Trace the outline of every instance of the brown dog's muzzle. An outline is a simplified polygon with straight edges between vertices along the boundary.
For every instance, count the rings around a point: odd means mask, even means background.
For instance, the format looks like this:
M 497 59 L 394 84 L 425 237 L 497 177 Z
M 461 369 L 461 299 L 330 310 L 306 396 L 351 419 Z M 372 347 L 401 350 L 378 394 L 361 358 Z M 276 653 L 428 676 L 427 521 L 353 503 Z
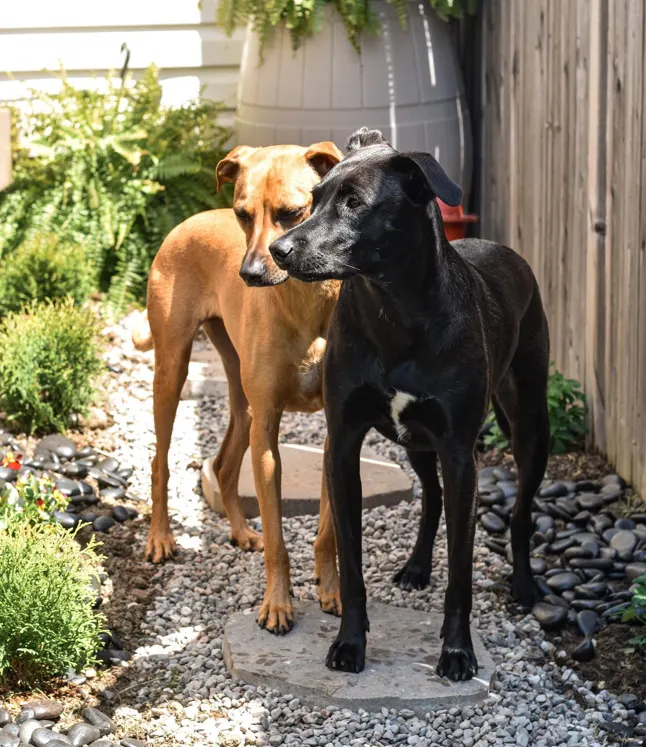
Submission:
M 242 262 L 239 273 L 242 278 L 248 286 L 270 286 L 279 284 L 288 279 L 288 273 L 278 268 L 274 262 L 268 249 L 268 245 L 263 241 L 261 246 L 257 244 L 249 248 Z

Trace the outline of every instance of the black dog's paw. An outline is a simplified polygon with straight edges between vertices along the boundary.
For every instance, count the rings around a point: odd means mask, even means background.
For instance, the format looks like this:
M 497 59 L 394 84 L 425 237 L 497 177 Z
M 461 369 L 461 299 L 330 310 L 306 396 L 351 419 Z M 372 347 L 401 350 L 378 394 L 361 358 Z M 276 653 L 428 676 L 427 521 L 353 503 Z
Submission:
M 543 596 L 536 582 L 532 576 L 522 575 L 514 575 L 512 578 L 512 596 L 525 610 L 529 610 L 533 608 L 535 604 L 541 601 Z
M 405 565 L 394 575 L 393 582 L 397 584 L 403 589 L 408 591 L 413 590 L 420 590 L 425 588 L 429 585 L 431 572 L 430 569 L 423 568 L 410 558 Z
M 348 152 L 373 145 L 386 145 L 392 147 L 389 142 L 385 139 L 381 131 L 374 129 L 372 130 L 366 127 L 362 127 L 354 132 L 349 138 L 347 144 L 347 148 Z
M 337 638 L 330 648 L 326 660 L 326 665 L 329 669 L 357 673 L 363 671 L 365 664 L 365 641 L 356 639 L 352 640 L 344 640 Z
M 443 647 L 436 670 L 437 674 L 441 677 L 446 677 L 454 681 L 460 681 L 469 680 L 477 674 L 478 666 L 474 651 L 471 646 L 457 648 Z

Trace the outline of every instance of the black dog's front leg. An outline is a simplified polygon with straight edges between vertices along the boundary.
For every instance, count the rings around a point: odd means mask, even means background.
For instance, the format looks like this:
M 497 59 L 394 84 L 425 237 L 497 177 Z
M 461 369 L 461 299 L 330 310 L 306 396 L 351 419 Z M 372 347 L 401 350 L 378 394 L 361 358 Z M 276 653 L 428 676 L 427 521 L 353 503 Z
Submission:
M 472 573 L 476 510 L 475 494 L 476 484 L 476 470 L 473 452 L 460 455 L 454 452 L 442 459 L 442 466 L 444 482 L 444 499 L 448 540 L 449 579 L 445 600 L 445 615 L 442 629 L 443 645 L 437 669 L 437 674 L 457 681 L 470 679 L 477 673 L 478 667 L 470 635 L 470 616 L 472 604 Z
M 437 471 L 437 455 L 435 451 L 423 452 L 407 450 L 407 454 L 412 467 L 420 479 L 422 486 L 422 512 L 416 544 L 410 557 L 404 566 L 395 574 L 393 581 L 406 590 L 425 588 L 429 582 L 431 574 L 433 549 L 442 509 L 442 489 L 439 482 Z
M 360 476 L 360 452 L 365 432 L 355 433 L 351 436 L 331 429 L 325 467 L 326 471 L 330 504 L 333 514 L 338 555 L 342 609 L 342 618 L 339 632 L 327 655 L 326 664 L 328 668 L 358 673 L 364 669 L 365 661 L 366 633 L 369 629 L 366 607 L 366 593 L 362 570 L 362 526 L 361 522 L 362 492 Z

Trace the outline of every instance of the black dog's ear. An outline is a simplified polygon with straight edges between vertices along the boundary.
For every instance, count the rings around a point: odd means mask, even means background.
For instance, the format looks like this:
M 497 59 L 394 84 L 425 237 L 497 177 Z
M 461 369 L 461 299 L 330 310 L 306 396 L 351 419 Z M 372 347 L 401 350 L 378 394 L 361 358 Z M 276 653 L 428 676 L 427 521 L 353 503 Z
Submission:
M 347 144 L 347 148 L 348 152 L 352 152 L 358 149 L 374 145 L 383 145 L 393 147 L 385 138 L 380 130 L 371 130 L 366 127 L 362 127 L 353 133 L 349 138 Z
M 431 154 L 422 152 L 413 152 L 399 155 L 393 165 L 409 177 L 404 185 L 410 198 L 415 202 L 422 203 L 428 198 L 427 191 L 429 187 L 434 196 L 438 197 L 449 206 L 459 206 L 463 195 L 461 187 L 451 180 L 438 162 Z

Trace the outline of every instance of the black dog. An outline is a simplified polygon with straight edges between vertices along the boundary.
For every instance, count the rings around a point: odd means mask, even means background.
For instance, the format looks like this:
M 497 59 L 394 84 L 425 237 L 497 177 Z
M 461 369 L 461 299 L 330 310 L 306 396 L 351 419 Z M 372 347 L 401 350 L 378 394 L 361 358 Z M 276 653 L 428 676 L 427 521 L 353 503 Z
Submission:
M 442 493 L 437 474 L 437 454 L 441 461 L 448 536 L 449 572 L 438 674 L 455 680 L 471 678 L 478 670 L 469 628 L 472 599 L 472 569 L 476 506 L 475 444 L 491 399 L 502 430 L 510 437 L 519 472 L 519 493 L 511 521 L 513 560 L 512 594 L 527 608 L 542 597 L 530 570 L 531 503 L 545 472 L 549 446 L 549 425 L 546 401 L 549 344 L 547 324 L 536 281 L 527 263 L 509 248 L 482 240 L 447 242 L 436 196 L 451 206 L 461 203 L 461 191 L 427 153 L 398 154 L 377 131 L 362 129 L 349 138 L 349 155 L 313 189 L 312 216 L 277 239 L 269 249 L 278 265 L 300 280 L 345 279 L 329 330 L 324 377 L 324 393 L 330 443 L 326 468 L 338 548 L 343 611 L 340 631 L 327 656 L 327 667 L 359 673 L 364 667 L 367 629 L 366 592 L 362 574 L 360 448 L 371 426 L 390 439 L 403 444 L 423 487 L 423 513 L 413 554 L 396 578 L 404 588 L 420 588 L 429 583 L 433 545 L 442 507 Z

